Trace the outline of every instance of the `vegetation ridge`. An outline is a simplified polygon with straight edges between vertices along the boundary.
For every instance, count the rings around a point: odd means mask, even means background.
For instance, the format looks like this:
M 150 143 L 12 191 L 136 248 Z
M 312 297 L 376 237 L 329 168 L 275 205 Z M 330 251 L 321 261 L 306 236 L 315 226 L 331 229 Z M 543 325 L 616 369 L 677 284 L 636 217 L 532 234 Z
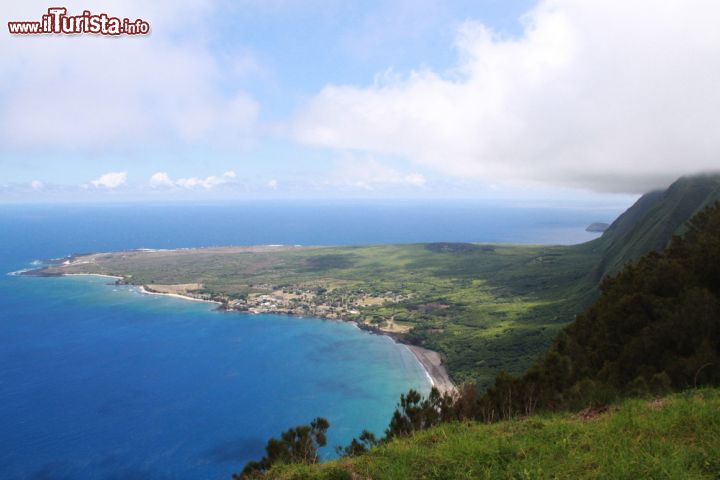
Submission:
M 604 409 L 590 409 L 577 413 L 551 413 L 487 424 L 475 422 L 455 422 L 442 425 L 382 444 L 361 455 L 313 465 L 303 464 L 277 464 L 263 478 L 280 480 L 459 479 L 636 479 L 640 478 L 697 479 L 717 479 L 720 471 L 720 389 L 699 389 L 664 397 L 626 400 Z

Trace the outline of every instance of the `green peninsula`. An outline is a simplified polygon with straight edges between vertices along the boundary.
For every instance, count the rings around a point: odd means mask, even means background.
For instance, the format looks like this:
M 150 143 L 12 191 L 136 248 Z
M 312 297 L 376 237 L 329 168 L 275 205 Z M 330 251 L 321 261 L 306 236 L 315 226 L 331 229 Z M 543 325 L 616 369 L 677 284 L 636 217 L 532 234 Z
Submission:
M 182 295 L 221 302 L 225 309 L 259 313 L 270 312 L 351 320 L 365 327 L 393 335 L 404 341 L 440 352 L 455 383 L 467 380 L 490 381 L 500 368 L 520 373 L 547 345 L 560 327 L 572 319 L 581 292 L 576 283 L 597 263 L 597 255 L 568 247 L 455 244 L 418 244 L 356 247 L 294 247 L 280 246 L 211 248 L 162 251 L 133 251 L 75 256 L 63 264 L 45 269 L 42 274 L 101 274 L 123 277 L 122 283 L 142 286 L 152 292 Z
M 501 370 L 513 374 L 523 373 L 547 348 L 560 330 L 597 297 L 597 286 L 602 278 L 650 251 L 662 249 L 693 214 L 720 197 L 720 177 L 683 177 L 663 192 L 652 192 L 642 197 L 596 240 L 575 246 L 543 246 L 454 243 L 329 247 L 273 246 L 131 251 L 82 255 L 32 273 L 41 275 L 98 274 L 122 277 L 118 282 L 140 286 L 151 292 L 187 296 L 220 302 L 225 309 L 257 313 L 270 312 L 356 321 L 362 327 L 395 336 L 398 340 L 438 352 L 455 384 L 473 380 L 481 389 L 487 387 Z

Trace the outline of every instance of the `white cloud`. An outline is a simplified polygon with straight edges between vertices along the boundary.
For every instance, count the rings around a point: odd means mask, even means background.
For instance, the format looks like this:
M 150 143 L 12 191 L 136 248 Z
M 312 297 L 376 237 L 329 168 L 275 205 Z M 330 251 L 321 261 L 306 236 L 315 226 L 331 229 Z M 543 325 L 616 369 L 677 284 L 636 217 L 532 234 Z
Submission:
M 37 180 L 34 180 L 30 182 L 30 187 L 31 189 L 36 191 L 41 190 L 45 188 L 45 184 L 41 181 Z
M 274 190 L 278 188 L 279 184 L 277 180 L 275 179 L 270 179 L 272 180 L 268 181 L 267 185 L 269 188 Z
M 174 183 L 166 172 L 157 172 L 150 177 L 150 182 L 149 182 L 152 187 L 170 187 L 174 186 Z
M 149 182 L 151 187 L 176 187 L 190 189 L 202 188 L 208 190 L 210 190 L 218 186 L 223 185 L 228 183 L 238 175 L 233 171 L 227 171 L 220 176 L 210 176 L 203 178 L 195 177 L 181 178 L 174 180 L 165 172 L 157 172 L 151 176 Z
M 421 187 L 426 184 L 426 180 L 424 176 L 420 174 L 416 173 L 411 173 L 404 177 L 405 182 L 409 184 L 414 186 Z
M 328 86 L 308 102 L 293 121 L 293 137 L 306 144 L 400 157 L 450 175 L 511 183 L 560 185 L 606 191 L 638 192 L 665 185 L 681 174 L 720 169 L 720 135 L 716 135 L 720 113 L 720 27 L 720 3 L 713 0 L 633 0 L 544 0 L 525 17 L 524 33 L 518 38 L 502 38 L 482 25 L 468 21 L 458 31 L 459 62 L 455 71 L 440 73 L 422 69 L 399 79 L 393 75 L 380 75 L 370 87 Z
M 0 35 L 0 140 L 5 148 L 53 150 L 64 147 L 80 150 L 101 148 L 211 142 L 226 144 L 240 144 L 253 135 L 259 104 L 238 86 L 238 79 L 258 71 L 258 62 L 246 52 L 224 56 L 213 53 L 208 42 L 213 15 L 222 2 L 218 0 L 159 0 L 151 2 L 132 0 L 108 3 L 97 0 L 69 0 L 63 3 L 71 15 L 87 10 L 150 21 L 152 30 L 149 36 L 112 38 L 89 35 L 69 36 L 26 36 Z M 8 20 L 35 20 L 48 11 L 47 3 L 36 0 L 4 3 L 3 16 Z
M 114 189 L 119 187 L 125 184 L 127 180 L 127 172 L 111 172 L 100 176 L 100 177 L 90 182 L 94 187 L 99 188 Z

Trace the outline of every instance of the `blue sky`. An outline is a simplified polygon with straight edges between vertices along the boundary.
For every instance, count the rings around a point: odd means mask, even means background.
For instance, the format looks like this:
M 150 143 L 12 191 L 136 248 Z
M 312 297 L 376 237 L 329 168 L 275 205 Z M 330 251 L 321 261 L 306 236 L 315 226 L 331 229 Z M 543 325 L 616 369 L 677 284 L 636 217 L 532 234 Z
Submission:
M 471 18 L 488 24 L 504 35 L 517 36 L 522 32 L 519 18 L 533 6 L 532 1 L 507 1 L 491 0 L 448 2 L 421 0 L 395 2 L 380 1 L 306 2 L 278 2 L 274 5 L 249 5 L 241 3 L 222 9 L 214 21 L 218 28 L 211 43 L 218 54 L 246 50 L 262 61 L 261 70 L 249 83 L 263 105 L 262 119 L 281 121 L 299 107 L 304 97 L 312 95 L 328 84 L 366 84 L 377 73 L 392 68 L 402 72 L 425 66 L 441 70 L 452 68 L 457 58 L 453 44 L 457 27 L 464 21 Z
M 720 72 L 717 31 L 720 9 L 710 1 L 625 2 L 588 0 L 500 1 L 179 0 L 69 1 L 64 4 L 72 14 L 88 10 L 150 21 L 153 33 L 146 37 L 43 36 L 23 37 L 2 33 L 0 43 L 0 202 L 279 198 L 473 198 L 543 203 L 625 204 L 644 191 L 665 186 L 677 176 L 714 170 L 720 143 L 708 126 L 716 117 L 720 100 L 712 79 Z M 4 8 L 5 21 L 38 19 L 49 6 L 32 0 Z

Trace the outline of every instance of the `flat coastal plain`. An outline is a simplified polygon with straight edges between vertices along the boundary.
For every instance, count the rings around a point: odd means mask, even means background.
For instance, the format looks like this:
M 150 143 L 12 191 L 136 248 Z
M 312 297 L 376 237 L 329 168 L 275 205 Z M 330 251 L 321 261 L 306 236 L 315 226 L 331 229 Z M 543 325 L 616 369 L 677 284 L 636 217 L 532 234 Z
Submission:
M 417 244 L 346 247 L 259 246 L 251 247 L 221 247 L 169 250 L 141 250 L 77 255 L 30 273 L 35 275 L 99 274 L 119 277 L 118 283 L 140 286 L 149 293 L 171 295 L 221 303 L 223 309 L 255 313 L 276 313 L 353 321 L 362 328 L 390 336 L 409 345 L 440 390 L 447 391 L 466 381 L 474 381 L 484 388 L 501 369 L 514 373 L 523 372 L 545 348 L 561 327 L 572 319 L 582 303 L 585 277 L 597 261 L 597 255 L 589 249 L 561 246 L 498 245 L 459 243 Z

